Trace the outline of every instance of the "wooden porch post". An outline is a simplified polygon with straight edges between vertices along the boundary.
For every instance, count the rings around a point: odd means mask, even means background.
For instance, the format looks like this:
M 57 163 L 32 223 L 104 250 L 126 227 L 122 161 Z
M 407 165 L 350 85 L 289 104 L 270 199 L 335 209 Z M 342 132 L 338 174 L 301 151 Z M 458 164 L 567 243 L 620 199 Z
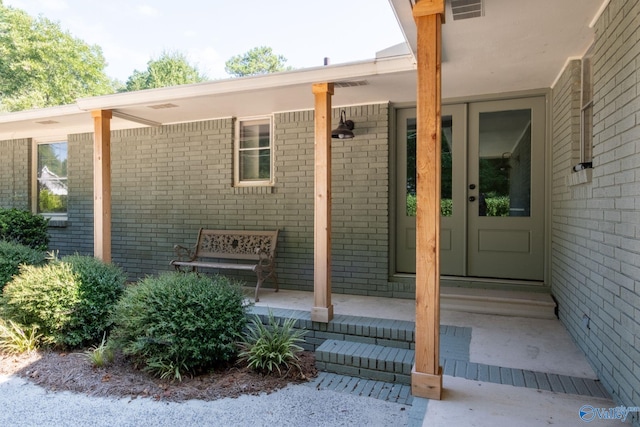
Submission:
M 315 97 L 315 152 L 314 227 L 314 306 L 311 312 L 312 321 L 328 323 L 333 317 L 333 306 L 331 302 L 331 100 L 334 90 L 332 83 L 319 83 L 312 86 L 312 91 Z
M 439 365 L 440 291 L 439 273 L 440 227 L 440 180 L 441 124 L 441 27 L 444 16 L 444 0 L 421 0 L 413 7 L 413 14 L 417 27 L 417 210 L 416 223 L 417 227 L 416 248 L 416 307 L 415 364 L 412 370 L 412 395 L 441 400 L 442 390 L 442 369 Z
M 94 257 L 98 258 L 106 262 L 111 262 L 111 172 L 110 149 L 110 121 L 113 113 L 109 110 L 95 110 L 91 112 L 94 119 L 94 174 L 93 178 L 94 182 Z

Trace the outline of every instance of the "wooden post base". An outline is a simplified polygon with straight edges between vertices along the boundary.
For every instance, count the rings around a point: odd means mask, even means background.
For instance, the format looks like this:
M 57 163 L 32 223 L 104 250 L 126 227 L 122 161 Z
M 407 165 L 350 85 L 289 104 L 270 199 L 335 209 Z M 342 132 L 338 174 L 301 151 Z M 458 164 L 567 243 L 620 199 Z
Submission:
M 429 399 L 441 400 L 442 394 L 442 367 L 438 367 L 438 375 L 417 372 L 414 364 L 412 369 L 411 378 L 412 395 Z
M 315 322 L 327 323 L 333 319 L 333 304 L 328 307 L 313 307 L 311 311 L 311 320 Z

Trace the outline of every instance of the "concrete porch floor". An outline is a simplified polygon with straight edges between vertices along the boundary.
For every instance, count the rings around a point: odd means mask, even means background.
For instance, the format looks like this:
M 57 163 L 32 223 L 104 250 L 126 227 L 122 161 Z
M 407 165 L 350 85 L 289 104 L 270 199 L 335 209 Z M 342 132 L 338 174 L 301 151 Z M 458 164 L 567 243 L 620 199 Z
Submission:
M 446 375 L 443 378 L 444 391 L 442 401 L 415 398 L 410 417 L 410 425 L 416 426 L 473 425 L 477 426 L 499 425 L 537 426 L 547 424 L 572 426 L 581 424 L 589 419 L 589 408 L 615 408 L 615 404 L 611 399 L 533 389 L 489 382 L 474 381 Z M 596 375 L 583 354 L 577 347 L 560 321 L 556 319 L 512 316 L 480 313 L 471 306 L 466 306 L 467 311 L 442 307 L 441 314 L 441 325 L 470 327 L 472 332 L 469 354 L 470 362 L 574 377 L 596 379 Z M 415 303 L 411 300 L 333 294 L 332 299 L 335 314 L 341 314 L 411 321 L 415 321 Z M 255 306 L 310 311 L 313 304 L 313 294 L 309 292 L 282 290 L 276 294 L 271 288 L 260 291 L 260 301 Z M 601 420 L 596 416 L 597 425 L 620 425 L 620 420 Z M 588 412 L 582 420 L 579 413 L 582 407 Z M 505 313 L 499 307 L 496 312 Z M 455 304 L 448 307 L 459 307 Z

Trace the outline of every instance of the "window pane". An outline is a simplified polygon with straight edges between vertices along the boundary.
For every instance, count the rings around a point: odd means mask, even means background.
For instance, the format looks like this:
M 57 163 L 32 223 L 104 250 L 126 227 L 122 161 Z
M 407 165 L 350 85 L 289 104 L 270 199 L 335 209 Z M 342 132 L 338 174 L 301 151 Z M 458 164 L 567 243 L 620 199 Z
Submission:
M 252 150 L 242 151 L 239 153 L 240 167 L 240 181 L 260 180 L 261 181 L 270 179 L 271 157 L 271 149 L 260 149 L 258 150 Z
M 67 200 L 68 196 L 67 177 L 67 142 L 59 142 L 48 144 L 39 144 L 37 150 L 38 185 L 37 202 L 37 211 L 40 213 L 63 213 L 67 212 Z
M 270 146 L 270 127 L 268 121 L 260 121 L 258 122 L 246 122 L 242 124 L 240 131 L 240 150 L 249 149 L 264 148 Z
M 441 156 L 441 216 L 452 216 L 452 152 L 452 116 L 442 116 L 442 123 Z M 406 123 L 407 135 L 407 158 L 406 212 L 407 216 L 416 216 L 417 200 L 417 175 L 416 168 L 417 154 L 416 133 L 417 127 L 415 118 L 409 118 Z
M 530 216 L 531 198 L 531 109 L 480 113 L 479 177 L 480 191 L 479 216 Z

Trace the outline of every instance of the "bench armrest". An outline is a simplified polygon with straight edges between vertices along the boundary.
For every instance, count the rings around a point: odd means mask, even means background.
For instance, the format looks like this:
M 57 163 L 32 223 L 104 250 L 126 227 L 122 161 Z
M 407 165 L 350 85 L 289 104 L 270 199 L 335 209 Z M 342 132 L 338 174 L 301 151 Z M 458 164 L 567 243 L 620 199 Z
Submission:
M 256 252 L 258 253 L 259 257 L 258 264 L 259 268 L 263 269 L 261 268 L 273 269 L 274 263 L 274 259 L 273 255 L 268 252 L 264 250 L 260 250 L 259 248 L 256 248 Z
M 178 261 L 194 261 L 196 257 L 196 247 L 195 245 L 191 247 L 187 247 L 180 245 L 174 245 L 174 251 Z

